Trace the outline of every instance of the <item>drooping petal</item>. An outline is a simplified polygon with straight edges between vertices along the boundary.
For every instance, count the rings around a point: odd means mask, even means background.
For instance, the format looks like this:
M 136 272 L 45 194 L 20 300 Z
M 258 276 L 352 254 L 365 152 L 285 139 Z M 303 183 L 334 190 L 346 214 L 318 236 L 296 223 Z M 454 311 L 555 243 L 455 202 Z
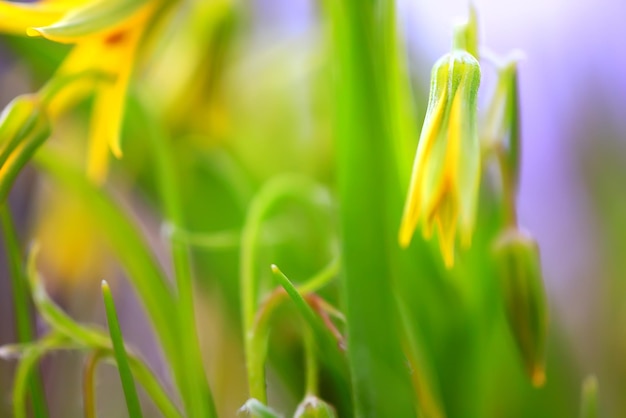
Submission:
M 118 159 L 123 155 L 120 145 L 120 134 L 124 112 L 127 89 L 133 65 L 134 55 L 138 40 L 141 34 L 141 30 L 135 30 L 123 35 L 124 38 L 119 39 L 119 44 L 115 48 L 109 49 L 108 54 L 113 55 L 111 62 L 118 63 L 119 67 L 116 80 L 111 85 L 105 84 L 98 88 L 93 107 L 90 132 L 88 170 L 89 176 L 98 183 L 106 177 L 109 148 Z
M 69 9 L 68 5 L 64 4 L 57 4 L 53 2 L 47 2 L 42 4 L 36 3 L 17 3 L 2 1 L 0 4 L 0 31 L 18 35 L 27 35 L 27 29 L 33 26 L 43 26 L 50 25 L 59 20 Z
M 100 70 L 104 73 L 105 71 L 99 59 L 107 52 L 103 50 L 102 42 L 97 40 L 89 40 L 75 46 L 65 59 L 57 71 L 54 77 L 66 77 L 83 73 L 89 70 Z M 94 79 L 75 80 L 63 88 L 54 95 L 48 104 L 48 109 L 50 116 L 54 119 L 78 103 L 93 92 L 94 86 Z M 111 74 L 111 77 L 115 78 L 116 74 Z
M 454 264 L 455 244 L 455 239 L 457 227 L 458 209 L 458 202 L 455 195 L 452 191 L 448 191 L 444 196 L 443 200 L 440 202 L 436 216 L 436 222 L 440 249 L 443 257 L 444 263 L 447 268 L 451 268 Z
M 415 157 L 409 189 L 409 194 L 406 201 L 402 220 L 399 232 L 399 242 L 402 247 L 407 247 L 410 243 L 418 222 L 422 208 L 421 200 L 423 184 L 424 173 L 430 157 L 430 152 L 434 144 L 437 140 L 437 136 L 443 123 L 445 107 L 445 90 L 442 90 L 442 97 L 437 101 L 431 100 L 430 107 L 427 114 Z
M 89 140 L 88 144 L 87 167 L 87 174 L 89 178 L 97 184 L 102 184 L 108 172 L 108 165 L 109 143 L 107 121 L 106 119 L 108 112 L 107 106 L 109 101 L 101 86 L 96 93 L 94 100 L 91 119 Z
M 111 34 L 130 29 L 137 26 L 154 7 L 148 0 L 94 0 L 83 6 L 71 9 L 60 19 L 52 24 L 44 25 L 31 24 L 27 31 L 28 36 L 41 36 L 53 41 L 63 43 L 76 43 L 92 37 L 106 37 Z

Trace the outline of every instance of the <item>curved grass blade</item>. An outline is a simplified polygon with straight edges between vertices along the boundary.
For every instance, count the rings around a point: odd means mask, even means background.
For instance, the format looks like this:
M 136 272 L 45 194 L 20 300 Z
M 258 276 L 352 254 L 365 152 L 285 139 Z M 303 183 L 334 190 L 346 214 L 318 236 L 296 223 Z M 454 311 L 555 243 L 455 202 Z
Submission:
M 28 257 L 27 270 L 33 298 L 38 311 L 45 321 L 59 334 L 83 346 L 93 348 L 111 348 L 109 340 L 104 334 L 88 328 L 81 326 L 74 321 L 51 300 L 46 291 L 35 265 L 36 258 L 38 250 L 36 244 L 32 249 Z
M 15 374 L 13 394 L 14 418 L 27 418 L 26 398 L 30 380 L 34 370 L 37 366 L 42 356 L 59 346 L 67 343 L 66 338 L 58 333 L 52 333 L 37 342 L 29 345 L 25 348 Z
M 27 357 L 32 350 L 37 350 L 41 348 L 43 343 L 46 352 L 64 350 L 92 350 L 95 352 L 101 352 L 104 360 L 108 360 L 113 358 L 113 350 L 109 347 L 105 347 L 95 348 L 87 347 L 78 342 L 72 340 L 60 333 L 55 331 L 46 337 L 34 343 L 7 345 L 0 347 L 0 359 L 11 359 Z M 165 418 L 183 418 L 183 416 L 171 400 L 166 392 L 150 368 L 137 356 L 127 349 L 129 363 L 133 374 Z M 78 327 L 86 328 L 78 324 L 74 324 Z M 117 366 L 115 360 L 110 363 Z M 56 340 L 51 342 L 53 335 Z
M 103 352 L 99 351 L 95 351 L 89 355 L 86 360 L 83 373 L 83 409 L 85 418 L 96 418 L 96 405 L 95 384 L 96 370 L 99 363 L 103 357 Z
M 258 245 L 260 240 L 263 221 L 269 211 L 282 201 L 292 199 L 303 203 L 307 209 L 312 210 L 317 209 L 316 205 L 322 206 L 329 205 L 330 199 L 327 190 L 306 177 L 294 175 L 283 175 L 270 180 L 257 194 L 253 200 L 248 211 L 242 232 L 240 255 L 240 284 L 244 337 L 244 345 L 248 376 L 249 391 L 251 397 L 264 403 L 268 400 L 265 388 L 265 378 L 266 336 L 255 335 L 255 320 L 258 309 L 259 290 L 260 284 L 256 273 Z
M 141 408 L 136 389 L 134 380 L 130 368 L 125 348 L 122 334 L 116 312 L 113 298 L 107 282 L 103 280 L 102 285 L 102 291 L 108 325 L 114 352 L 124 393 L 129 414 L 130 417 L 142 418 Z
M 41 149 L 33 159 L 39 169 L 50 175 L 58 183 L 81 199 L 87 206 L 98 222 L 104 235 L 123 266 L 143 305 L 146 310 L 177 380 L 183 379 L 182 368 L 177 347 L 177 325 L 178 321 L 171 288 L 168 284 L 161 270 L 137 228 L 107 194 L 90 183 L 79 169 L 75 168 L 60 155 L 48 149 Z
M 340 335 L 336 335 L 326 326 L 324 322 L 302 296 L 298 290 L 280 269 L 276 265 L 272 265 L 271 268 L 274 275 L 278 280 L 280 284 L 292 300 L 300 314 L 308 325 L 313 334 L 316 346 L 321 352 L 321 357 L 336 370 L 340 371 L 345 370 L 345 357 L 341 355 L 341 350 L 344 346 L 344 342 Z

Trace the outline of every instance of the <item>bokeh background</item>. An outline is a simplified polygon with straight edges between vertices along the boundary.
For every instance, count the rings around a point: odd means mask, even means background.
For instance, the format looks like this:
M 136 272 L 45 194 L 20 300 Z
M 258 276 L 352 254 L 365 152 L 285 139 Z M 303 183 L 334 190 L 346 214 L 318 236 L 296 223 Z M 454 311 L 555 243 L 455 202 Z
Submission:
M 571 382 L 562 389 L 563 418 L 578 408 L 580 380 L 594 373 L 600 382 L 600 400 L 604 416 L 626 416 L 626 104 L 626 3 L 622 0 L 532 0 L 518 1 L 476 0 L 483 45 L 501 55 L 518 48 L 526 55 L 520 66 L 520 82 L 523 152 L 519 209 L 521 222 L 539 241 L 550 307 L 552 343 L 550 361 L 567 364 Z M 188 1 L 188 7 L 198 11 L 186 31 L 165 37 L 173 46 L 184 44 L 186 36 L 201 36 L 202 41 L 182 57 L 176 47 L 166 47 L 139 66 L 137 88 L 147 90 L 164 102 L 168 123 L 181 137 L 176 158 L 185 166 L 189 230 L 207 231 L 239 226 L 252 190 L 275 173 L 296 169 L 330 181 L 333 175 L 330 113 L 319 5 L 313 0 L 259 0 L 246 2 L 244 13 L 219 20 L 210 6 L 198 6 L 199 2 Z M 39 235 L 49 291 L 71 315 L 81 321 L 104 323 L 98 285 L 103 276 L 114 284 L 125 335 L 147 357 L 150 364 L 167 380 L 160 354 L 136 298 L 93 231 L 92 220 L 80 204 L 56 190 L 29 168 L 19 178 L 10 199 L 23 240 Z M 230 416 L 246 399 L 245 374 L 238 329 L 229 318 L 238 316 L 236 250 L 210 251 L 196 250 L 195 255 L 203 346 L 222 416 Z M 433 62 L 450 48 L 451 24 L 468 9 L 465 0 L 400 0 L 399 17 L 405 32 L 412 81 L 417 103 L 424 103 Z M 0 37 L 0 105 L 41 85 L 65 51 L 42 41 Z M 121 201 L 140 223 L 157 254 L 165 254 L 159 215 L 153 201 L 153 185 L 145 168 L 140 141 L 127 140 L 125 160 L 114 163 L 113 180 L 118 187 Z M 80 376 L 83 358 L 78 354 L 58 354 L 46 359 L 41 367 L 53 417 L 80 417 Z M 99 393 L 101 417 L 120 416 L 122 394 L 113 368 L 102 367 Z M 0 254 L 0 345 L 14 341 L 11 295 L 4 252 Z M 328 250 L 311 244 L 318 259 L 310 256 L 312 248 L 281 249 L 303 275 L 322 264 Z M 9 416 L 13 363 L 0 360 L 0 417 Z M 81 158 L 85 126 L 71 118 L 66 123 L 65 138 L 54 138 Z M 284 373 L 270 385 L 271 396 L 291 406 Z M 192 82 L 201 81 L 202 100 L 193 96 Z M 32 53 L 22 54 L 26 42 L 36 43 Z M 295 211 L 289 222 L 299 222 Z

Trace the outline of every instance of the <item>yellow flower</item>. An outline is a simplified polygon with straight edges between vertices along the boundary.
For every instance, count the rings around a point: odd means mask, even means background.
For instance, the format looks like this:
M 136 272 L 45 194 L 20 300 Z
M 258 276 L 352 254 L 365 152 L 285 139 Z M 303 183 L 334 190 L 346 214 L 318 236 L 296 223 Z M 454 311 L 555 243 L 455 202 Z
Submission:
M 456 50 L 441 58 L 433 67 L 429 103 L 414 162 L 412 176 L 399 233 L 399 244 L 406 248 L 410 243 L 418 222 L 422 223 L 423 236 L 428 239 L 432 236 L 432 230 L 437 227 L 439 243 L 445 264 L 449 269 L 454 263 L 455 238 L 458 230 L 462 241 L 467 247 L 470 243 L 474 224 L 480 175 L 480 148 L 476 124 L 477 102 L 477 93 L 480 81 L 480 67 L 478 61 L 468 52 Z
M 66 77 L 90 71 L 97 71 L 110 76 L 111 83 L 72 83 L 71 87 L 64 89 L 51 100 L 48 111 L 54 117 L 88 94 L 94 92 L 94 98 L 91 121 L 87 170 L 90 177 L 97 182 L 102 182 L 107 175 L 109 148 L 117 158 L 121 157 L 120 134 L 127 89 L 135 58 L 137 47 L 147 23 L 155 8 L 155 2 L 146 0 L 95 0 L 91 1 L 69 0 L 49 0 L 31 4 L 18 4 L 0 1 L 0 31 L 40 36 L 52 41 L 76 45 L 56 72 L 55 77 Z

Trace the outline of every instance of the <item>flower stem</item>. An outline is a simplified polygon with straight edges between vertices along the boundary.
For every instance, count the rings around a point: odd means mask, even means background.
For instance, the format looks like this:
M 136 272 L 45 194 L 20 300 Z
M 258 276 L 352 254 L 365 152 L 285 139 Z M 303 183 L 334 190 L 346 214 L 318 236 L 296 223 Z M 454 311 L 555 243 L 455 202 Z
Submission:
M 34 337 L 34 332 L 32 324 L 33 319 L 31 315 L 31 304 L 29 296 L 28 284 L 25 273 L 22 266 L 22 258 L 19 247 L 19 241 L 8 203 L 2 203 L 0 206 L 0 216 L 4 238 L 4 244 L 6 249 L 9 267 L 11 281 L 12 297 L 18 342 L 25 343 L 33 341 Z M 44 391 L 39 373 L 33 373 L 29 379 L 29 388 L 31 399 L 33 406 L 33 413 L 36 418 L 43 418 L 48 416 Z
M 327 191 L 306 177 L 291 175 L 285 175 L 271 180 L 260 190 L 251 203 L 243 228 L 241 242 L 241 259 L 240 282 L 245 349 L 250 397 L 257 399 L 263 403 L 267 402 L 264 367 L 267 347 L 267 337 L 266 332 L 257 330 L 255 319 L 258 308 L 259 290 L 259 278 L 255 271 L 257 267 L 257 248 L 261 234 L 261 225 L 268 212 L 283 200 L 296 199 L 306 205 L 313 206 L 321 198 L 320 203 L 324 204 L 329 202 Z

